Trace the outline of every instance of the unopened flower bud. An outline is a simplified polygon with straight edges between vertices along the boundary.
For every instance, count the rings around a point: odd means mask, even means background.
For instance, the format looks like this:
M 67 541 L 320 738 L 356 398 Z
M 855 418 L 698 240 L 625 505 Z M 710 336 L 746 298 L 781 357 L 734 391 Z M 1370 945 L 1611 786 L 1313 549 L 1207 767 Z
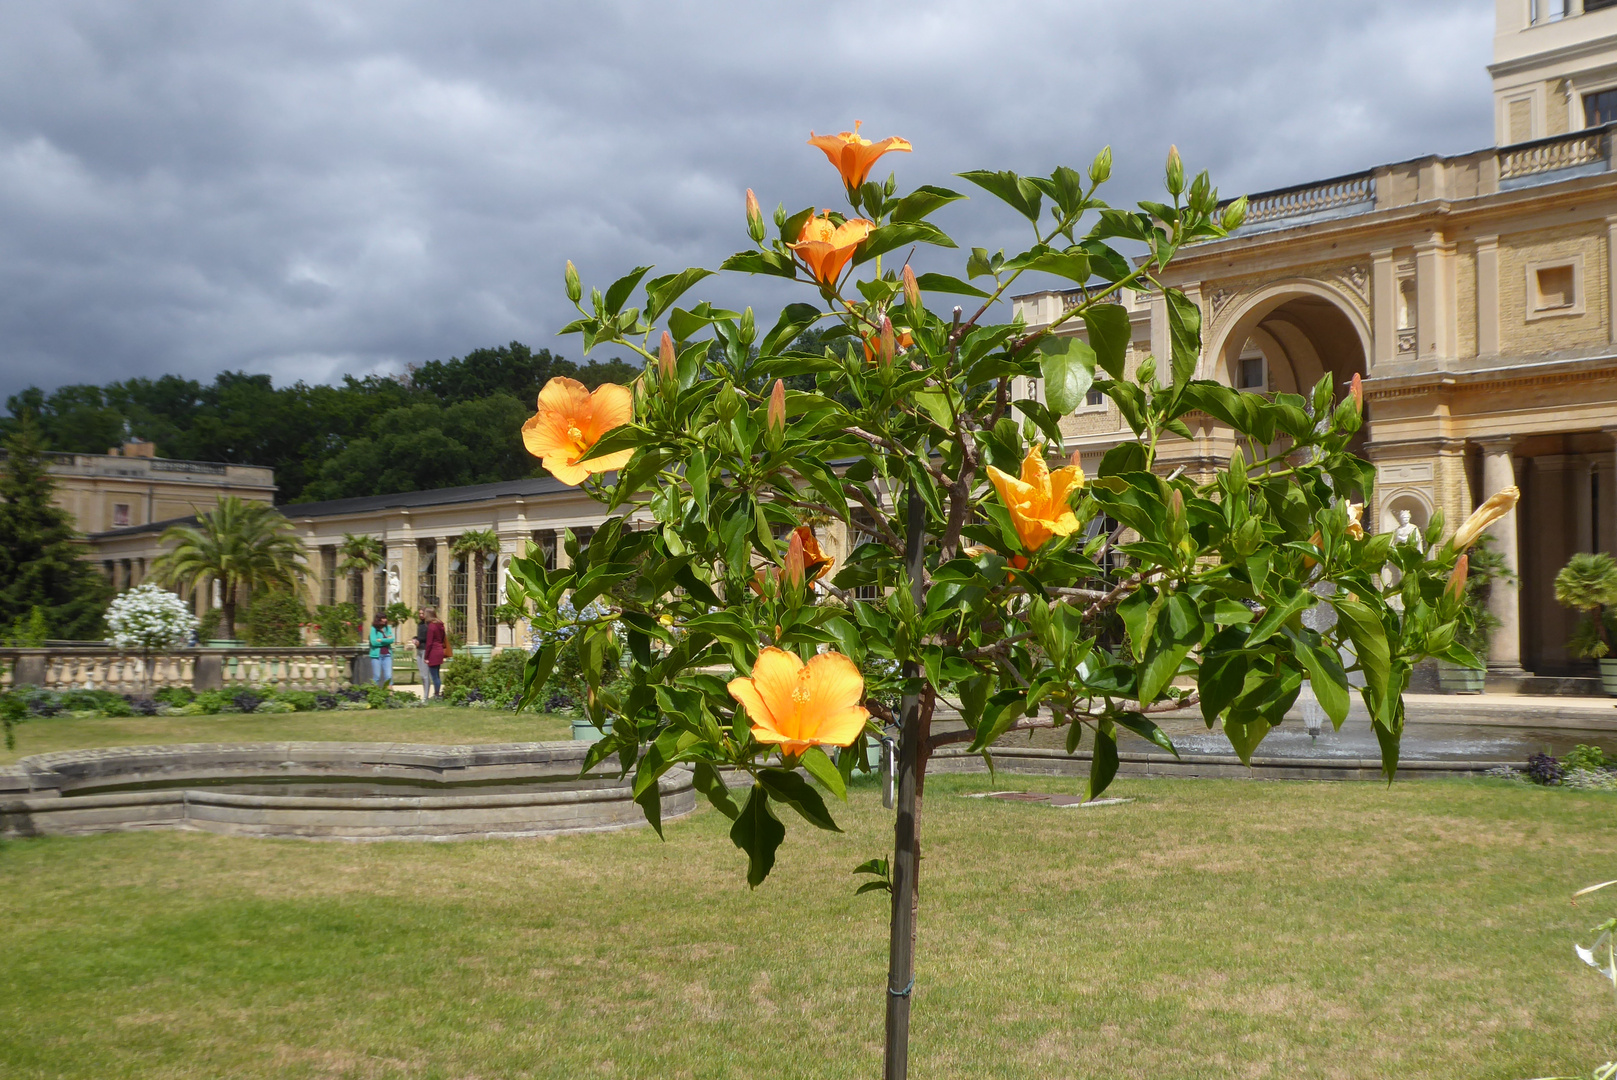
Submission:
M 1183 517 L 1184 511 L 1184 501 L 1182 492 L 1177 488 L 1170 492 L 1168 503 L 1168 509 L 1171 518 L 1176 521 Z
M 715 411 L 720 419 L 727 422 L 740 413 L 742 402 L 733 384 L 725 384 L 716 395 L 715 404 Z
M 1469 566 L 1469 554 L 1462 554 L 1458 560 L 1450 576 L 1446 592 L 1448 596 L 1457 601 L 1463 598 Z
M 1098 185 L 1105 183 L 1111 175 L 1113 163 L 1113 152 L 1111 147 L 1107 146 L 1096 156 L 1089 170 L 1089 176 L 1093 184 Z
M 784 579 L 795 589 L 799 589 L 803 586 L 805 575 L 805 549 L 802 537 L 798 531 L 794 530 L 789 541 L 783 572 Z
M 676 357 L 674 343 L 669 333 L 665 330 L 662 334 L 659 350 L 659 376 L 666 382 L 674 382 L 677 377 Z
M 1244 222 L 1247 214 L 1248 204 L 1248 197 L 1243 195 L 1227 206 L 1224 210 L 1221 225 L 1227 231 L 1233 231 L 1239 228 Z
M 921 304 L 921 293 L 916 276 L 910 265 L 906 263 L 902 271 L 902 283 L 906 304 L 912 312 L 911 321 L 914 322 L 914 313 L 919 311 Z
M 759 204 L 753 191 L 749 188 L 746 193 L 745 211 L 749 236 L 756 242 L 762 242 L 766 235 L 766 227 Z
M 1175 144 L 1170 149 L 1166 165 L 1166 186 L 1169 194 L 1177 198 L 1185 189 L 1185 181 L 1184 164 Z
M 896 338 L 894 328 L 890 318 L 884 317 L 879 337 L 878 359 L 881 366 L 886 367 L 891 366 L 896 354 Z
M 1350 385 L 1350 396 L 1355 406 L 1356 410 L 1362 413 L 1363 409 L 1363 395 L 1362 378 L 1359 373 L 1355 373 L 1352 378 Z
M 581 280 L 574 264 L 569 259 L 566 264 L 565 275 L 565 283 L 566 293 L 570 301 L 576 303 L 581 299 L 582 293 Z
M 767 426 L 770 431 L 778 435 L 784 433 L 786 415 L 784 398 L 785 392 L 783 380 L 777 379 L 772 389 L 767 410 Z

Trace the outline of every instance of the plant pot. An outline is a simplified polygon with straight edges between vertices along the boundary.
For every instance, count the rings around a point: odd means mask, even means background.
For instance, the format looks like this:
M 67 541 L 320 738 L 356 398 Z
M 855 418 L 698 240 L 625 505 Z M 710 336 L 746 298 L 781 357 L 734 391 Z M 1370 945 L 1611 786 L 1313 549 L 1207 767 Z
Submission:
M 1438 685 L 1440 692 L 1447 694 L 1480 694 L 1484 692 L 1486 671 L 1464 667 L 1440 660 L 1437 663 Z
M 1599 660 L 1599 665 L 1603 692 L 1610 696 L 1617 696 L 1617 658 L 1604 658 Z
M 493 656 L 493 645 L 468 645 L 465 648 L 470 655 L 486 662 Z
M 599 742 L 604 735 L 589 720 L 582 718 L 575 718 L 572 722 L 572 737 L 574 741 L 581 741 L 590 743 Z M 610 719 L 606 725 L 606 732 L 611 732 L 611 724 Z

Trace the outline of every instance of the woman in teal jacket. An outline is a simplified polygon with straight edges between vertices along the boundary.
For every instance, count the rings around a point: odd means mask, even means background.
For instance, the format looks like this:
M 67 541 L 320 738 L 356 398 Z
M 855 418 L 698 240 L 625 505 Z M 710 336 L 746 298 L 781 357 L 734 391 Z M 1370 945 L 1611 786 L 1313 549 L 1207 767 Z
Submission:
M 369 629 L 370 657 L 373 683 L 383 686 L 391 686 L 393 664 L 391 650 L 395 640 L 395 632 L 384 613 L 377 612 Z

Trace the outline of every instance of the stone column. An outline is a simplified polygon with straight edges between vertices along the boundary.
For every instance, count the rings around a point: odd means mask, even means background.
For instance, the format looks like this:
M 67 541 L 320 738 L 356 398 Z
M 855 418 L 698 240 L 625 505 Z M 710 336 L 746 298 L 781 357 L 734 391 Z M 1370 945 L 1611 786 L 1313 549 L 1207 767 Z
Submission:
M 435 572 L 439 617 L 446 624 L 446 630 L 450 623 L 451 608 L 450 577 L 450 562 L 449 541 L 447 537 L 438 537 L 435 541 Z
M 1603 520 L 1600 530 L 1604 548 L 1608 553 L 1617 556 L 1617 452 L 1608 453 L 1606 472 L 1609 482 L 1601 487 L 1601 507 Z M 1607 428 L 1606 433 L 1617 443 L 1617 428 Z M 1616 444 L 1613 451 L 1617 451 Z
M 466 612 L 467 627 L 466 638 L 468 644 L 485 644 L 482 639 L 481 619 L 483 574 L 487 572 L 488 557 L 484 555 L 472 555 L 468 554 L 465 572 L 467 584 L 466 593 L 467 597 Z
M 1487 659 L 1490 674 L 1518 677 L 1525 674 L 1521 666 L 1520 615 L 1519 586 L 1497 581 L 1491 589 L 1490 611 L 1501 621 L 1492 638 Z M 1512 452 L 1515 438 L 1505 437 L 1479 440 L 1483 451 L 1482 500 L 1516 483 Z M 1517 513 L 1512 511 L 1489 528 L 1506 568 L 1519 576 L 1521 571 L 1517 535 Z

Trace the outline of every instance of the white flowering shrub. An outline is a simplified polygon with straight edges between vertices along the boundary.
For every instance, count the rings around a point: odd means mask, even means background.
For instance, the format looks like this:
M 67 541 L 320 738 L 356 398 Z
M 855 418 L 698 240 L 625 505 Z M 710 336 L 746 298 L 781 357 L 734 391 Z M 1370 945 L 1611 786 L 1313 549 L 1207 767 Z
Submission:
M 198 623 L 189 606 L 182 598 L 154 584 L 143 584 L 120 595 L 111 602 L 105 617 L 109 632 L 108 642 L 118 648 L 152 651 L 185 646 L 189 643 Z

